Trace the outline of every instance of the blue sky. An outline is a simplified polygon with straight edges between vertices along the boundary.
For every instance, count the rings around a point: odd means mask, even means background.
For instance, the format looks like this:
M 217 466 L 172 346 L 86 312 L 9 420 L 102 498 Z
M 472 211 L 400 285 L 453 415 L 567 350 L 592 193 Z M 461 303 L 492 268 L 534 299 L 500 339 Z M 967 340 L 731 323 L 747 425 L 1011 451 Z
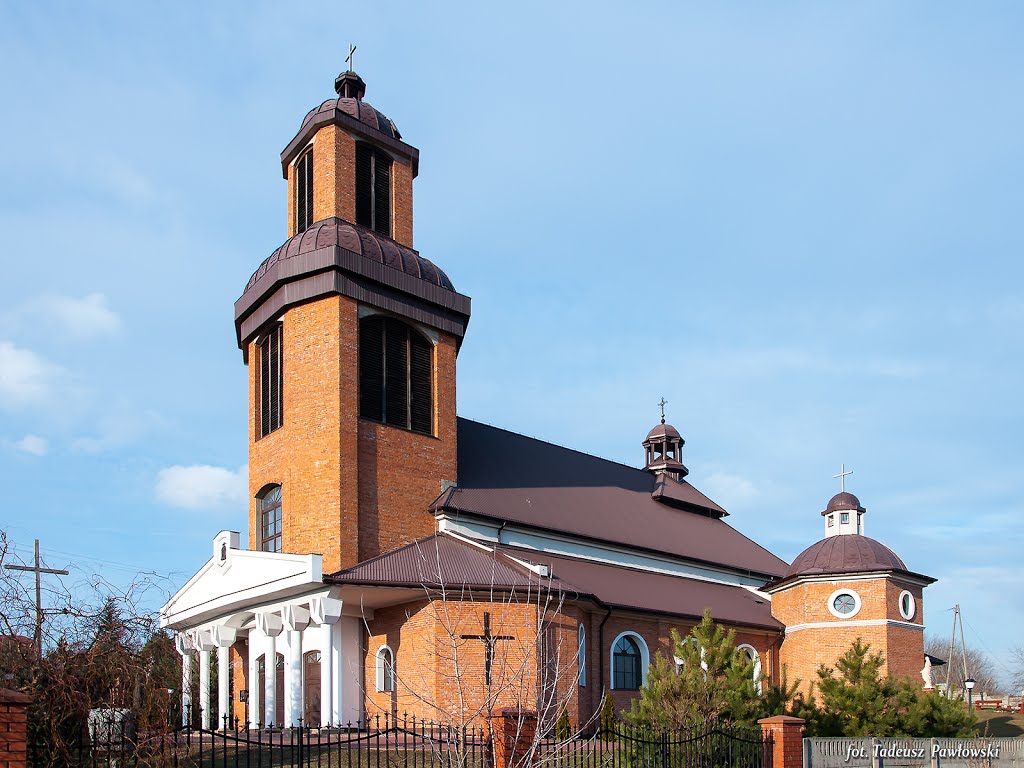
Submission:
M 969 642 L 993 653 L 1005 671 L 1008 647 L 1024 634 L 1022 547 L 1021 354 L 1024 342 L 1021 186 L 1024 175 L 1024 10 L 1016 3 L 871 3 L 398 4 L 40 3 L 0 5 L 0 63 L 4 76 L 0 197 L 4 299 L 0 309 L 0 461 L 6 500 L 0 522 L 25 554 L 39 536 L 50 564 L 124 580 L 137 567 L 168 574 L 178 585 L 206 559 L 216 530 L 245 527 L 246 373 L 233 335 L 232 306 L 254 268 L 285 238 L 285 188 L 277 158 L 308 110 L 329 96 L 350 41 L 371 101 L 421 150 L 414 244 L 473 299 L 473 319 L 459 359 L 459 409 L 463 415 L 631 464 L 642 463 L 641 442 L 667 397 L 669 418 L 685 436 L 690 479 L 728 508 L 734 525 L 788 560 L 822 535 L 820 515 L 842 461 L 856 470 L 848 485 L 867 507 L 866 530 L 940 582 L 926 591 L 929 631 L 947 636 L 954 603 L 962 604 Z

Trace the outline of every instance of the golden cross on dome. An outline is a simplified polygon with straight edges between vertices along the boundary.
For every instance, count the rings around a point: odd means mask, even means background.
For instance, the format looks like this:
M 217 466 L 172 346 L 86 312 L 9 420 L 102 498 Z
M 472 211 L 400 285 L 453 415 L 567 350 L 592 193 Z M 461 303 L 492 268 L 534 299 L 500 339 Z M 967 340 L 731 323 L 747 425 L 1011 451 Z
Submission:
M 665 425 L 665 405 L 669 402 L 662 397 L 658 404 L 661 410 L 661 423 Z
M 349 49 L 348 56 L 344 59 L 348 65 L 348 70 L 353 72 L 353 59 L 357 46 L 350 44 Z
M 833 476 L 835 478 L 839 478 L 841 481 L 841 492 L 845 492 L 845 477 L 853 474 L 853 470 L 847 471 L 845 469 L 845 464 L 842 464 L 840 473 Z

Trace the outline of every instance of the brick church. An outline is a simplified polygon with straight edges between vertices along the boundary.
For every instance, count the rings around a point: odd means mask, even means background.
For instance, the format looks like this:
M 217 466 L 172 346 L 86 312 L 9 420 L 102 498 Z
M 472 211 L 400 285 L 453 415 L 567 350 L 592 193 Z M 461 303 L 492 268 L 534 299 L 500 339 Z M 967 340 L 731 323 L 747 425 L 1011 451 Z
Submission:
M 864 506 L 845 490 L 829 500 L 823 513 L 825 536 L 788 564 L 729 525 L 726 511 L 692 485 L 682 458 L 684 439 L 664 418 L 649 431 L 638 424 L 636 468 L 458 417 L 456 405 L 456 363 L 470 323 L 471 303 L 440 268 L 413 249 L 413 186 L 420 156 L 391 120 L 364 100 L 365 84 L 352 70 L 337 76 L 334 97 L 311 110 L 280 156 L 287 187 L 288 239 L 260 264 L 234 306 L 237 339 L 249 374 L 249 512 L 247 540 L 227 530 L 214 537 L 210 560 L 161 608 L 162 624 L 174 632 L 183 661 L 183 697 L 215 728 L 228 713 L 255 726 L 356 724 L 383 712 L 406 711 L 431 719 L 480 713 L 496 706 L 567 710 L 574 725 L 588 722 L 607 692 L 620 710 L 637 694 L 655 654 L 671 655 L 670 629 L 686 634 L 706 609 L 730 628 L 759 678 L 811 681 L 819 664 L 833 662 L 858 636 L 886 655 L 888 673 L 921 679 L 924 660 L 922 589 L 934 580 L 910 570 L 892 550 L 864 535 Z

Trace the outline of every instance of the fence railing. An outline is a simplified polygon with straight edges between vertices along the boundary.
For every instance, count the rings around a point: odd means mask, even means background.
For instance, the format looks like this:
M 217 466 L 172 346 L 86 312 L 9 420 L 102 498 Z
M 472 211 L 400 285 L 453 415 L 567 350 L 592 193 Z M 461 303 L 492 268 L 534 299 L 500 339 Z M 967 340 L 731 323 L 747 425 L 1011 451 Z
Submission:
M 158 731 L 135 729 L 129 718 L 120 717 L 105 722 L 93 717 L 81 736 L 62 746 L 29 743 L 29 768 L 122 768 L 128 766 L 160 768 L 250 768 L 502 768 L 771 768 L 771 741 L 757 730 L 714 725 L 699 729 L 659 732 L 620 724 L 609 730 L 539 735 L 515 753 L 516 765 L 496 766 L 491 732 L 486 727 L 459 727 L 409 716 L 383 714 L 362 722 L 333 727 L 250 728 L 226 716 L 217 730 L 185 726 Z

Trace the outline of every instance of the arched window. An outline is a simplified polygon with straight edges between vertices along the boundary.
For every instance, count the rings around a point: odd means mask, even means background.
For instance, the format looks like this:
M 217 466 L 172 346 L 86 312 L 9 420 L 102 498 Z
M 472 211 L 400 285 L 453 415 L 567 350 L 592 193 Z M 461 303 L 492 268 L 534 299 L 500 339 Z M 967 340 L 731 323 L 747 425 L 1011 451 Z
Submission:
M 313 223 L 313 155 L 312 146 L 299 157 L 295 164 L 295 230 L 296 234 L 303 232 Z
M 433 364 L 433 345 L 420 332 L 400 320 L 380 315 L 369 315 L 359 322 L 360 417 L 426 434 L 433 434 L 432 374 Z
M 282 491 L 281 486 L 275 485 L 267 488 L 257 497 L 258 517 L 260 528 L 260 550 L 270 552 L 282 552 Z
M 578 681 L 580 687 L 586 687 L 586 633 L 584 624 L 580 623 L 578 630 Z
M 638 690 L 643 684 L 649 662 L 649 657 L 647 647 L 642 638 L 634 633 L 628 632 L 620 634 L 613 643 L 611 657 L 612 679 L 612 688 L 618 690 Z
M 394 657 L 392 649 L 386 645 L 381 647 L 377 653 L 376 660 L 376 690 L 379 692 L 392 692 L 395 688 L 395 678 Z
M 747 660 L 752 666 L 752 678 L 760 687 L 761 669 L 761 663 L 760 656 L 756 649 L 752 646 L 748 644 L 740 644 L 737 649 L 744 653 Z
M 391 238 L 391 209 L 390 202 L 392 161 L 389 155 L 365 142 L 357 142 L 356 147 L 356 223 Z

